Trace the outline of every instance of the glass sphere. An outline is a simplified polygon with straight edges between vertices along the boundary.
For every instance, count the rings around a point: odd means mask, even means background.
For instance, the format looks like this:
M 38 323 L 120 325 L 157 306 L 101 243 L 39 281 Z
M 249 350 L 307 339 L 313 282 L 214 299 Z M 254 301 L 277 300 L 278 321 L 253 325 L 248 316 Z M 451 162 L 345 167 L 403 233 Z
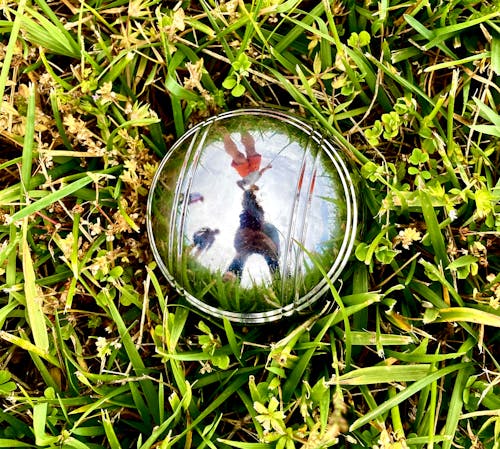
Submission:
M 357 227 L 357 209 L 355 191 L 348 168 L 335 146 L 318 131 L 294 116 L 273 110 L 245 109 L 215 116 L 195 126 L 176 142 L 161 162 L 152 184 L 147 207 L 147 229 L 155 258 L 166 279 L 194 306 L 213 316 L 247 324 L 273 321 L 309 309 L 328 290 L 328 279 L 334 281 L 341 273 L 352 251 Z

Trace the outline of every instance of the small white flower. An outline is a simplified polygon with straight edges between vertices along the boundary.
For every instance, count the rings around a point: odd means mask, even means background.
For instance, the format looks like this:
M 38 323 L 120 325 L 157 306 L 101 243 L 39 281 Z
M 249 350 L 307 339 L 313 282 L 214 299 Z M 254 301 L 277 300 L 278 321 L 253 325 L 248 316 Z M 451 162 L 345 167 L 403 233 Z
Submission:
M 119 349 L 123 346 L 122 345 L 118 340 L 114 340 L 110 342 L 110 346 L 113 348 L 118 350 Z
M 102 337 L 98 337 L 95 344 L 96 344 L 97 352 L 98 357 L 103 358 L 105 358 L 111 354 L 111 348 L 106 338 Z
M 404 249 L 409 249 L 409 246 L 415 241 L 420 241 L 421 239 L 421 233 L 414 228 L 413 227 L 409 227 L 399 232 L 398 238 L 402 245 Z
M 452 222 L 456 220 L 458 218 L 458 214 L 456 210 L 452 208 L 448 212 L 448 216 Z
M 117 350 L 121 348 L 121 344 L 118 340 L 114 339 L 113 340 L 109 340 L 104 337 L 98 337 L 96 341 L 97 353 L 98 357 L 104 359 L 111 354 L 113 350 Z
M 102 233 L 103 229 L 100 222 L 100 217 L 97 217 L 96 223 L 89 223 L 89 228 L 91 236 L 95 236 L 98 235 Z
M 202 363 L 202 367 L 200 371 L 200 374 L 210 374 L 213 370 L 213 369 L 209 361 L 204 362 L 206 363 Z

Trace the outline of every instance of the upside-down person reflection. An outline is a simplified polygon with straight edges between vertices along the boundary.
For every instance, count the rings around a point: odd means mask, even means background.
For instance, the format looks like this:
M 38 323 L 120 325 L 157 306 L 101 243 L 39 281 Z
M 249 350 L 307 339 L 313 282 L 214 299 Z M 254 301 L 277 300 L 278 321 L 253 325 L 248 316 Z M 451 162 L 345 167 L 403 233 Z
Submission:
M 223 279 L 227 281 L 241 278 L 245 263 L 250 255 L 254 254 L 258 254 L 263 256 L 272 275 L 276 274 L 279 270 L 279 262 L 280 248 L 278 231 L 274 225 L 264 221 L 264 211 L 260 204 L 258 203 L 254 192 L 259 189 L 253 184 L 249 189 L 244 191 L 242 204 L 243 210 L 240 216 L 240 225 L 236 233 L 234 241 L 234 246 L 236 254 L 223 277 Z
M 256 152 L 254 139 L 247 131 L 241 132 L 241 141 L 245 149 L 245 155 L 240 151 L 228 132 L 224 132 L 224 147 L 226 152 L 232 159 L 231 166 L 236 169 L 236 170 L 242 179 L 237 181 L 237 185 L 244 190 L 256 184 L 264 172 L 273 167 L 269 164 L 261 170 L 260 166 L 262 158 L 260 154 Z

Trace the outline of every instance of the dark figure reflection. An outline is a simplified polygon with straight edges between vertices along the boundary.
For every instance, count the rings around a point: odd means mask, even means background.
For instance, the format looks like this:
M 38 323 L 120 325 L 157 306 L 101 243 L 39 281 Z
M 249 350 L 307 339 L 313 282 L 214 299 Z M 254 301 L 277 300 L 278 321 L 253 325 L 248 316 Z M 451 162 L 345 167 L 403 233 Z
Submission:
M 240 279 L 242 274 L 245 263 L 250 255 L 254 254 L 258 254 L 263 256 L 272 275 L 276 274 L 279 270 L 279 257 L 280 253 L 279 236 L 278 231 L 275 226 L 270 223 L 264 221 L 264 210 L 258 202 L 254 192 L 259 188 L 253 185 L 249 189 L 244 191 L 242 204 L 243 210 L 240 215 L 240 225 L 236 233 L 234 241 L 234 247 L 236 251 L 236 255 L 230 264 L 224 276 L 224 280 Z
M 216 235 L 220 233 L 219 229 L 212 229 L 208 227 L 204 227 L 196 231 L 193 235 L 193 246 L 195 249 L 195 257 L 197 257 L 204 251 L 206 251 L 211 248 L 211 247 L 215 241 Z

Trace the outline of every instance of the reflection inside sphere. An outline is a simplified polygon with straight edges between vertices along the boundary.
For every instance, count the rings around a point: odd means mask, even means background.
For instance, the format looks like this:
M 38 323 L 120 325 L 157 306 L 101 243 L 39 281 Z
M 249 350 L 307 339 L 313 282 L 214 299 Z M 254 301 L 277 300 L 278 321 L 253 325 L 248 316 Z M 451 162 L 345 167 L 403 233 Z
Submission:
M 167 276 L 184 294 L 211 307 L 241 313 L 261 313 L 306 301 L 326 286 L 319 266 L 331 275 L 345 264 L 346 252 L 350 252 L 355 231 L 355 204 L 353 188 L 344 164 L 331 146 L 325 152 L 323 139 L 309 128 L 304 128 L 271 115 L 243 114 L 214 119 L 196 127 L 172 149 L 163 162 L 155 179 L 148 209 L 150 213 L 150 236 L 153 240 L 159 265 Z
M 289 136 L 270 131 L 226 133 L 206 146 L 199 160 L 196 175 L 192 177 L 191 190 L 205 199 L 188 208 L 185 224 L 186 237 L 191 238 L 201 228 L 211 228 L 220 230 L 210 248 L 198 254 L 199 262 L 212 270 L 225 273 L 229 270 L 235 273 L 244 287 L 265 280 L 270 281 L 271 274 L 279 271 L 280 247 L 284 250 L 282 267 L 287 271 L 284 275 L 298 274 L 307 257 L 298 242 L 310 251 L 318 251 L 326 241 L 332 237 L 332 231 L 339 228 L 339 212 L 335 205 L 337 193 L 332 187 L 334 182 L 325 170 L 318 154 L 306 152 L 299 141 L 291 141 Z M 237 261 L 228 262 L 228 255 L 237 252 L 240 256 L 241 266 L 236 269 Z M 248 257 L 252 255 L 262 255 L 262 257 Z

